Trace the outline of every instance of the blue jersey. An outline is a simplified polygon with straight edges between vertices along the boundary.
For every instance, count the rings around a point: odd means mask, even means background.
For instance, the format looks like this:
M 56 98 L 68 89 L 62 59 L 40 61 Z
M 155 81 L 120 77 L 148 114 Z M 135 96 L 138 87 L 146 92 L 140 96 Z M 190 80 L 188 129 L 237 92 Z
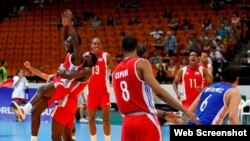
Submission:
M 228 110 L 226 106 L 225 99 L 226 94 L 229 89 L 233 88 L 233 86 L 231 84 L 223 82 L 219 82 L 211 85 L 203 90 L 201 94 L 200 100 L 196 109 L 195 113 L 199 118 L 202 126 L 203 125 L 220 125 L 225 117 L 228 113 Z M 190 125 L 194 124 L 191 120 L 188 124 Z

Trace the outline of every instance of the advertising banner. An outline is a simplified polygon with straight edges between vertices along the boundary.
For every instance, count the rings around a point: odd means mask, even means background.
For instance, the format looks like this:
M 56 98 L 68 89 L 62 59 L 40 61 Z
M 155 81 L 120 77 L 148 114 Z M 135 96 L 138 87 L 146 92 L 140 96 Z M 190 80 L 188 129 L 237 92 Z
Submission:
M 11 97 L 13 89 L 14 88 L 0 88 L 0 120 L 14 120 L 16 119 L 15 115 L 11 109 L 10 105 L 11 103 Z M 50 114 L 53 109 L 54 104 L 52 106 L 48 108 L 42 113 L 41 117 L 41 121 L 45 121 L 46 122 L 51 121 L 51 119 Z M 26 98 L 25 102 L 28 102 L 34 95 L 37 90 L 36 88 L 28 88 L 26 91 Z M 31 119 L 31 113 L 28 113 L 26 117 L 25 121 L 30 121 Z

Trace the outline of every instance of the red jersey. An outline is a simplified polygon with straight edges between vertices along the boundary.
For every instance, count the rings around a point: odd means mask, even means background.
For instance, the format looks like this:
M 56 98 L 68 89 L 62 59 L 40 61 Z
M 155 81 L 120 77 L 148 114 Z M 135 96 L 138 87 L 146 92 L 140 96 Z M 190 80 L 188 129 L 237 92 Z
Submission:
M 59 69 L 66 69 L 66 72 L 64 73 L 72 73 L 82 70 L 82 65 L 76 66 L 71 62 L 71 60 L 72 54 L 70 54 L 68 53 L 65 58 L 64 61 L 63 65 L 61 65 Z M 73 86 L 71 85 L 75 83 L 72 82 L 77 81 L 76 79 L 72 79 L 70 80 L 62 78 L 59 76 L 55 78 L 54 79 L 53 81 L 55 85 L 64 85 L 64 87 L 68 88 Z
M 56 121 L 70 129 L 73 129 L 74 125 L 75 118 L 75 114 L 77 110 L 77 104 L 78 96 L 82 93 L 84 89 L 87 85 L 89 81 L 81 82 L 76 79 L 69 80 L 62 78 L 58 75 L 52 82 L 55 86 L 55 92 L 53 96 L 49 99 L 48 104 L 50 104 L 55 101 L 59 100 L 53 111 L 51 115 Z M 68 54 L 65 59 L 63 66 L 66 70 L 66 73 L 70 73 L 79 71 L 82 69 L 82 65 L 76 66 L 72 64 L 71 59 L 71 55 Z
M 75 79 L 67 80 L 69 79 L 62 78 L 59 74 L 59 76 L 54 77 L 52 81 L 49 83 L 51 83 L 56 87 L 54 95 L 49 99 L 48 104 L 49 105 L 53 103 L 53 102 L 58 100 L 62 98 L 68 94 L 74 92 L 74 91 L 79 89 L 77 88 L 82 86 L 78 84 L 82 82 L 80 82 Z M 65 70 L 66 68 L 66 73 L 70 73 L 75 72 L 82 70 L 82 65 L 76 66 L 73 63 L 72 65 L 71 58 L 72 54 L 70 54 L 68 53 L 65 58 L 64 63 L 60 66 L 59 70 L 62 66 Z
M 185 98 L 183 102 L 184 107 L 188 108 L 193 102 L 199 94 L 198 88 L 201 87 L 203 87 L 203 67 L 198 65 L 197 67 L 193 69 L 188 66 L 183 67 L 183 72 L 182 76 L 183 84 L 182 83 L 183 89 L 183 95 Z
M 112 74 L 112 78 L 113 86 L 116 98 L 118 108 L 121 113 L 125 115 L 129 114 L 138 113 L 149 113 L 155 115 L 157 112 L 155 108 L 155 106 L 152 94 L 152 90 L 147 83 L 139 78 L 137 74 L 136 67 L 137 62 L 142 58 L 135 57 L 131 57 L 126 59 L 119 63 L 115 69 Z
M 109 83 L 108 72 L 107 57 L 107 53 L 105 52 L 103 52 L 98 55 L 97 56 L 98 60 L 96 65 L 92 68 L 92 76 L 90 81 L 88 85 L 88 90 L 90 94 L 98 94 L 109 93 Z

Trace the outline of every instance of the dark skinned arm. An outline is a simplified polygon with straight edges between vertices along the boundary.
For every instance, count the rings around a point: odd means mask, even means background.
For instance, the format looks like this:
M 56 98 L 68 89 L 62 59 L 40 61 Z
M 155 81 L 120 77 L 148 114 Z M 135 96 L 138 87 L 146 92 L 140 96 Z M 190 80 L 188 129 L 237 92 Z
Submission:
M 68 73 L 64 73 L 64 78 L 68 79 L 72 79 L 75 78 L 76 79 L 81 78 L 85 78 L 91 76 L 92 72 L 92 68 L 86 67 L 84 69 L 80 71 L 67 74 Z

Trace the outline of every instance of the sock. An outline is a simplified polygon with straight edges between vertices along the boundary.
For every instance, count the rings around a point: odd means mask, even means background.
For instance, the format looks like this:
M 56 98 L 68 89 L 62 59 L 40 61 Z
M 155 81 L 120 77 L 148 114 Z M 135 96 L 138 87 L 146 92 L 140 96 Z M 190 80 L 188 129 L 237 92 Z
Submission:
M 73 135 L 72 138 L 73 139 L 75 140 L 75 135 Z
M 111 141 L 110 135 L 104 135 L 105 139 L 105 141 Z
M 97 141 L 97 139 L 96 135 L 91 135 L 91 141 Z
M 31 136 L 31 141 L 37 141 L 37 136 Z
M 29 112 L 30 110 L 31 112 L 32 107 L 31 103 L 27 103 L 23 108 L 25 114 Z

